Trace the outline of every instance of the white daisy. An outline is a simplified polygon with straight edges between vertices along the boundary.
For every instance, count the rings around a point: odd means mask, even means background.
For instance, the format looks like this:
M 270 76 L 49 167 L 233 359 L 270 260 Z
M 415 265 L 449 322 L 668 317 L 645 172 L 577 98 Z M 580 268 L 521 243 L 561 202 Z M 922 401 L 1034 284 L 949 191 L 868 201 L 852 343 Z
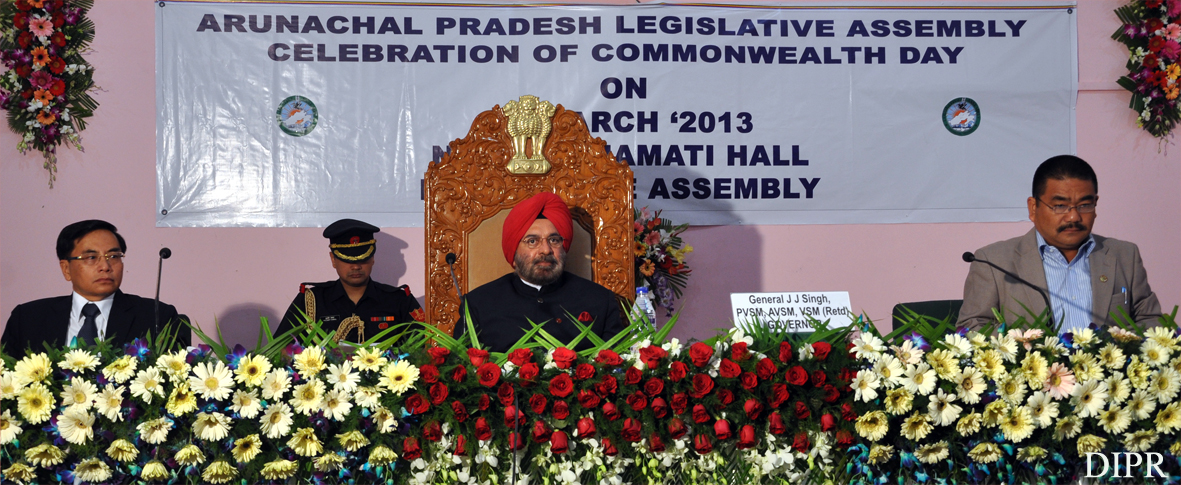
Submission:
M 281 368 L 272 370 L 265 379 L 262 385 L 262 398 L 268 400 L 279 400 L 290 388 L 291 380 L 290 375 L 286 370 Z
M 151 404 L 154 396 L 164 397 L 163 378 L 158 368 L 154 367 L 149 368 L 139 371 L 136 377 L 132 382 L 130 389 L 132 396 L 139 398 L 146 404 Z
M 342 421 L 347 418 L 352 407 L 345 392 L 334 389 L 326 393 L 323 400 L 322 407 L 325 416 L 337 421 Z
M 74 349 L 64 355 L 58 365 L 60 368 L 79 373 L 87 371 L 91 371 L 101 363 L 98 358 L 87 350 L 79 349 Z
M 917 364 L 921 362 L 924 352 L 922 349 L 915 346 L 912 341 L 906 339 L 901 346 L 891 346 L 894 355 L 902 364 Z
M 71 443 L 78 444 L 84 444 L 93 438 L 95 417 L 87 411 L 76 410 L 68 410 L 60 415 L 57 422 L 58 426 L 58 431 L 62 438 Z
M 357 405 L 371 410 L 379 405 L 381 394 L 377 387 L 361 386 L 356 391 L 353 397 L 354 400 Z
M 900 361 L 892 355 L 884 354 L 874 365 L 873 370 L 881 379 L 883 385 L 889 388 L 894 388 L 901 384 L 904 374 L 904 370 Z
M 864 369 L 857 372 L 856 376 L 852 379 L 851 386 L 855 392 L 855 399 L 861 400 L 868 403 L 877 397 L 876 389 L 880 386 L 880 381 L 877 374 L 871 370 Z
M 189 383 L 192 391 L 206 399 L 221 401 L 229 397 L 233 389 L 234 381 L 231 372 L 227 366 L 219 361 L 198 364 L 193 370 L 193 375 L 189 377 Z
M 87 379 L 80 377 L 72 377 L 69 384 L 65 385 L 59 395 L 62 399 L 61 405 L 71 409 L 76 409 L 80 411 L 88 411 L 93 405 L 95 397 L 98 391 L 96 386 Z
M 260 419 L 261 425 L 261 430 L 265 433 L 267 437 L 272 439 L 285 436 L 290 433 L 291 426 L 293 422 L 291 409 L 289 405 L 283 402 L 279 402 L 268 406 Z
M 1100 380 L 1090 380 L 1075 388 L 1071 401 L 1077 411 L 1080 418 L 1084 418 L 1096 415 L 1105 406 L 1108 396 L 1106 383 Z
M 941 387 L 935 395 L 931 396 L 928 408 L 929 413 L 932 420 L 937 426 L 947 426 L 956 422 L 960 415 L 962 410 L 960 406 L 953 404 L 957 398 L 956 394 L 945 394 Z
M 5 409 L 0 416 L 0 445 L 5 445 L 14 440 L 23 431 L 21 427 L 23 423 L 11 415 L 11 409 Z
M 871 362 L 875 362 L 881 357 L 881 353 L 885 350 L 885 345 L 883 341 L 872 333 L 866 332 L 852 342 L 854 346 L 852 350 L 859 359 L 863 359 Z
M 95 406 L 99 413 L 103 414 L 108 420 L 115 422 L 122 421 L 123 417 L 122 412 L 122 404 L 124 397 L 124 387 L 108 385 L 99 395 L 96 399 Z
M 957 333 L 950 333 L 944 337 L 943 342 L 957 357 L 968 355 L 971 353 L 973 348 L 972 343 L 962 336 Z
M 231 419 L 223 414 L 218 412 L 208 413 L 197 413 L 193 426 L 195 432 L 199 439 L 210 441 L 218 441 L 228 436 Z
M 937 378 L 935 371 L 931 369 L 929 365 L 925 363 L 921 363 L 917 365 L 909 365 L 902 385 L 913 394 L 928 395 L 934 390 Z
M 175 382 L 178 380 L 187 380 L 189 372 L 191 368 L 187 361 L 187 354 L 182 351 L 178 351 L 173 353 L 160 356 L 156 362 L 156 367 L 169 376 L 171 382 Z
M 323 382 L 313 377 L 311 380 L 304 384 L 295 387 L 291 401 L 297 413 L 306 415 L 310 415 L 320 409 L 325 391 L 325 386 Z
M 328 366 L 327 382 L 332 385 L 333 389 L 344 392 L 351 393 L 356 389 L 360 380 L 360 375 L 352 370 L 351 362 L 346 361 L 341 364 L 333 364 Z
M 1049 394 L 1041 391 L 1035 391 L 1029 398 L 1026 405 L 1034 422 L 1040 428 L 1044 428 L 1053 424 L 1059 413 L 1058 405 Z
M 1157 370 L 1150 382 L 1149 391 L 1152 392 L 1157 402 L 1163 403 L 1173 401 L 1181 387 L 1181 375 L 1176 370 L 1166 367 Z
M 234 394 L 232 401 L 231 409 L 243 418 L 251 419 L 257 417 L 262 408 L 261 402 L 258 398 L 258 390 L 253 390 L 246 392 L 238 389 Z
M 146 421 L 138 425 L 136 429 L 138 430 L 142 440 L 150 444 L 158 444 L 164 442 L 169 432 L 174 427 L 174 423 L 171 419 L 164 417 Z
M 1138 420 L 1148 419 L 1152 414 L 1156 407 L 1156 401 L 1152 394 L 1146 390 L 1138 390 L 1133 394 L 1126 407 L 1132 415 L 1133 419 Z
M 976 367 L 968 366 L 962 370 L 956 382 L 956 392 L 966 404 L 977 404 L 980 400 L 980 395 L 986 390 L 983 376 Z

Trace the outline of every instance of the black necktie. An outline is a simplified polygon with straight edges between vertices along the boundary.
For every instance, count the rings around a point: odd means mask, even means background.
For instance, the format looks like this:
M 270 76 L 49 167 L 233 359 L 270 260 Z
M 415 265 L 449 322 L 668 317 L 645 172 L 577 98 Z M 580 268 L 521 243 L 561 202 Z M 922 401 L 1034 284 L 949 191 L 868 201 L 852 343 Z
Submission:
M 80 312 L 84 317 L 84 323 L 78 335 L 80 342 L 88 345 L 93 344 L 97 337 L 98 333 L 96 318 L 101 312 L 95 303 L 87 303 Z

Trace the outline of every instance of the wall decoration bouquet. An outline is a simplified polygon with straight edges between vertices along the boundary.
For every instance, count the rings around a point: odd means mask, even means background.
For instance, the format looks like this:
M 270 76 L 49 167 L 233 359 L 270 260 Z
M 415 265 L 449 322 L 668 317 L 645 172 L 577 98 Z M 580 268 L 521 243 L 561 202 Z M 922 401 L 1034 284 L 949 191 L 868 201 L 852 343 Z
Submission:
M 675 299 L 680 297 L 688 282 L 690 270 L 685 262 L 685 256 L 694 250 L 692 246 L 685 245 L 680 236 L 690 226 L 687 224 L 675 225 L 667 219 L 661 217 L 661 211 L 652 212 L 646 207 L 635 211 L 634 235 L 636 279 L 637 286 L 647 286 L 651 291 L 654 303 L 665 308 L 667 313 L 671 316 Z
M 1181 0 L 1135 0 L 1115 11 L 1123 25 L 1111 37 L 1126 45 L 1130 52 L 1127 67 L 1129 74 L 1120 78 L 1118 83 L 1133 94 L 1130 107 L 1138 113 L 1138 125 L 1156 137 L 1168 136 L 1181 118 L 1178 96 L 1181 92 L 1178 78 L 1181 74 Z

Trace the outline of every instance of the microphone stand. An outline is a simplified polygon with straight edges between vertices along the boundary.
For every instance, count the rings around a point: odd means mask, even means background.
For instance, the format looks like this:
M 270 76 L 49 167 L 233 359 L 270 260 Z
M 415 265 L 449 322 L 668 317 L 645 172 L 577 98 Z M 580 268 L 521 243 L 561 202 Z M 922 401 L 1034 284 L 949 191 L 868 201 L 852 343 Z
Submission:
M 171 252 L 169 248 L 165 247 L 159 251 L 158 269 L 156 290 L 154 302 L 154 326 L 158 327 L 160 323 L 159 318 L 160 289 L 162 272 L 162 261 L 171 257 Z
M 1015 274 L 1009 271 L 1004 269 L 993 263 L 976 257 L 972 252 L 964 252 L 961 258 L 966 262 L 981 262 L 995 269 L 1025 285 L 1037 291 L 1043 298 L 1047 308 L 1050 324 L 1056 333 L 1060 330 L 1059 325 L 1055 323 L 1053 307 L 1047 293 L 1039 287 Z

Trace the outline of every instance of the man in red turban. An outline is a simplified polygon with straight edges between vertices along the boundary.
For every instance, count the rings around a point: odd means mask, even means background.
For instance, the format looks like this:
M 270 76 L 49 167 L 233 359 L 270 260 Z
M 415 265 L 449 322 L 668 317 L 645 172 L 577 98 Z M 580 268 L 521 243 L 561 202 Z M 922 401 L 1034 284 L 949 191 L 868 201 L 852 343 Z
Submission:
M 539 193 L 515 206 L 505 220 L 502 235 L 502 249 L 514 272 L 479 287 L 465 296 L 466 305 L 481 342 L 489 351 L 506 352 L 531 328 L 531 323 L 545 322 L 544 330 L 562 342 L 568 342 L 580 335 L 580 329 L 570 320 L 577 320 L 606 340 L 623 330 L 619 303 L 613 292 L 602 286 L 563 270 L 572 239 L 572 218 L 564 200 L 552 193 Z M 457 336 L 467 329 L 462 317 L 457 326 Z M 588 348 L 591 344 L 584 339 L 579 347 Z

